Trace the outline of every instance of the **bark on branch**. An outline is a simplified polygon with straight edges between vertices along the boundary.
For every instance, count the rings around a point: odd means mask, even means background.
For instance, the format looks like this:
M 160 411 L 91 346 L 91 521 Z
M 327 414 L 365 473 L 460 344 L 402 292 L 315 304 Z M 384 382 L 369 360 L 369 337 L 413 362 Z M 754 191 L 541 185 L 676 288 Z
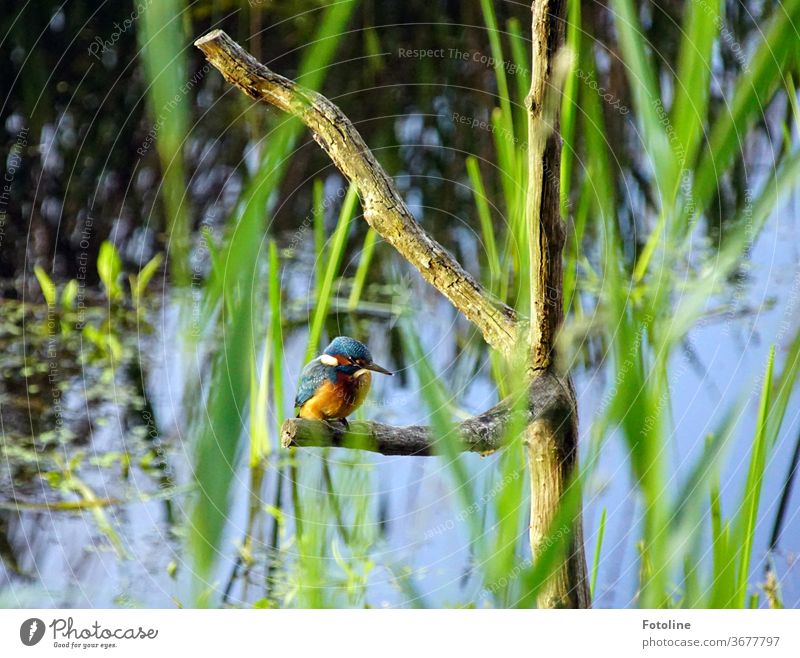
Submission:
M 420 456 L 432 456 L 438 454 L 429 427 L 420 425 L 398 427 L 375 422 L 351 421 L 347 429 L 340 423 L 307 420 L 296 418 L 285 421 L 281 433 L 282 447 L 340 447 L 366 450 L 387 455 Z M 462 450 L 466 452 L 491 453 L 502 447 L 503 430 L 508 419 L 509 408 L 504 407 L 491 409 L 484 414 L 465 421 L 458 426 L 458 433 L 463 445 Z
M 520 337 L 519 322 L 515 311 L 492 296 L 437 242 L 424 231 L 411 214 L 392 180 L 377 161 L 349 119 L 327 98 L 275 73 L 258 61 L 221 30 L 214 30 L 195 41 L 210 63 L 222 73 L 226 80 L 252 98 L 269 104 L 302 120 L 342 174 L 356 186 L 363 206 L 365 219 L 385 241 L 389 243 L 482 332 L 486 342 L 506 356 L 510 356 Z
M 529 340 L 531 369 L 536 373 L 534 383 L 540 376 L 552 377 L 556 335 L 563 318 L 563 292 L 562 253 L 565 232 L 560 212 L 560 171 L 561 145 L 558 110 L 561 100 L 558 91 L 556 65 L 564 40 L 566 12 L 566 0 L 532 0 L 532 70 L 530 91 L 526 101 L 528 117 L 528 182 L 526 215 L 529 237 L 531 272 L 530 286 L 532 315 Z M 567 378 L 563 384 L 568 391 L 572 410 L 567 423 L 554 424 L 547 419 L 536 419 L 526 429 L 526 439 L 531 487 L 531 509 L 530 540 L 532 553 L 535 559 L 550 542 L 554 524 L 576 471 L 578 446 L 577 406 L 573 387 Z M 538 606 L 544 608 L 560 607 L 583 608 L 591 606 L 583 542 L 582 519 L 580 506 L 569 524 L 569 542 L 553 574 L 538 595 Z
M 563 318 L 563 287 L 562 254 L 565 238 L 565 229 L 560 213 L 560 176 L 561 138 L 559 132 L 559 112 L 560 98 L 555 64 L 563 44 L 566 6 L 565 0 L 535 0 L 532 5 L 532 67 L 531 86 L 526 102 L 528 121 L 528 168 L 526 222 L 531 236 L 528 242 L 530 251 L 531 275 L 530 287 L 532 318 L 528 343 L 531 347 L 532 367 L 536 370 L 549 368 L 552 363 L 556 334 Z
M 353 421 L 347 429 L 339 422 L 328 423 L 295 418 L 286 421 L 282 427 L 281 438 L 283 447 L 338 447 L 355 448 L 390 455 L 431 456 L 439 453 L 429 428 L 424 426 L 397 427 L 374 422 Z M 535 421 L 546 422 L 556 427 L 565 428 L 570 426 L 572 410 L 569 390 L 554 376 L 547 374 L 534 379 L 529 390 L 529 399 L 516 407 L 524 417 L 517 419 L 520 427 L 524 427 Z M 507 430 L 515 408 L 512 400 L 505 400 L 484 413 L 466 420 L 457 425 L 463 451 L 486 454 L 502 448 L 507 436 Z

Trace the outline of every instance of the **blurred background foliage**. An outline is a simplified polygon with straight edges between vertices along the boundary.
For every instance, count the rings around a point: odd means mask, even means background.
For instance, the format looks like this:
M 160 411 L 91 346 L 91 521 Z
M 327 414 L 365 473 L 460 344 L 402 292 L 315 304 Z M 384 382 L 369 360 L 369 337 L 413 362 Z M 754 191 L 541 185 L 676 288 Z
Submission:
M 557 529 L 548 554 L 532 565 L 527 555 L 527 489 L 517 432 L 505 452 L 480 460 L 454 454 L 450 422 L 516 391 L 521 381 L 362 222 L 356 197 L 301 125 L 231 89 L 190 43 L 219 26 L 276 71 L 322 92 L 343 108 L 397 184 L 418 220 L 496 294 L 525 311 L 525 97 L 529 82 L 529 6 L 507 2 L 185 2 L 58 3 L 46 1 L 0 12 L 0 118 L 5 161 L 0 258 L 4 491 L 0 507 L 1 603 L 303 606 L 426 605 L 531 605 L 564 536 Z M 794 558 L 800 534 L 790 490 L 797 459 L 798 279 L 764 280 L 762 269 L 790 270 L 796 258 L 797 147 L 798 3 L 694 1 L 580 3 L 569 1 L 568 43 L 572 54 L 562 86 L 562 212 L 569 228 L 565 259 L 567 312 L 560 357 L 579 385 L 587 548 L 598 605 L 782 605 L 800 602 Z M 390 385 L 379 383 L 362 415 L 400 424 L 428 421 L 442 440 L 435 460 L 383 459 L 355 451 L 287 452 L 277 447 L 277 429 L 291 408 L 294 380 L 305 361 L 338 332 L 364 339 L 400 373 Z
M 127 3 L 61 3 L 44 1 L 34 10 L 3 11 L 2 73 L 5 150 L 11 149 L 23 124 L 29 131 L 26 152 L 35 156 L 41 144 L 48 158 L 26 158 L 14 179 L 14 192 L 0 260 L 0 273 L 6 281 L 25 275 L 24 261 L 43 264 L 50 258 L 59 277 L 75 277 L 81 230 L 88 214 L 93 218 L 92 251 L 113 232 L 128 262 L 138 261 L 140 251 L 155 254 L 175 215 L 185 213 L 195 232 L 203 221 L 223 226 L 234 194 L 222 189 L 247 177 L 246 149 L 262 140 L 270 110 L 242 112 L 251 102 L 228 90 L 218 75 L 196 75 L 205 65 L 201 54 L 188 46 L 191 37 L 219 25 L 261 59 L 287 75 L 295 77 L 303 49 L 311 42 L 321 2 L 224 2 L 152 3 L 160 12 L 179 11 L 158 34 L 171 55 L 169 72 L 160 58 L 149 77 L 139 50 L 149 38 L 138 21 L 123 29 L 136 7 Z M 473 216 L 471 198 L 462 189 L 450 194 L 445 181 L 464 180 L 464 162 L 457 152 L 472 153 L 485 162 L 493 160 L 491 132 L 454 125 L 452 113 L 489 121 L 497 88 L 491 63 L 445 56 L 419 58 L 398 56 L 399 49 L 454 49 L 488 58 L 492 55 L 479 3 L 359 3 L 348 26 L 351 35 L 337 43 L 336 63 L 325 70 L 325 91 L 346 109 L 388 170 L 399 176 L 412 204 L 433 197 L 442 215 Z M 611 103 L 603 103 L 605 126 L 619 196 L 642 197 L 643 204 L 654 204 L 635 127 Z M 597 81 L 624 109 L 633 107 L 610 11 L 598 2 L 582 8 L 583 35 L 602 59 Z M 741 65 L 737 55 L 755 36 L 756 28 L 771 12 L 765 3 L 728 2 L 724 21 L 733 38 L 719 43 L 720 87 L 710 97 L 711 113 L 719 113 Z M 310 143 L 294 152 L 281 187 L 286 198 L 272 218 L 276 230 L 291 230 L 306 213 L 311 191 L 302 181 L 330 165 Z M 642 4 L 644 38 L 660 56 L 652 58 L 656 70 L 673 71 L 684 3 L 677 0 Z M 724 184 L 708 231 L 719 231 L 742 202 L 744 163 L 739 161 Z M 189 173 L 183 211 L 177 211 L 159 182 L 172 157 L 185 158 Z M 499 26 L 514 18 L 526 41 L 528 7 L 496 2 Z M 639 250 L 633 207 L 621 213 L 622 234 L 630 251 Z M 164 111 L 171 96 L 191 81 L 195 81 L 176 111 Z M 175 124 L 157 140 L 147 139 L 156 117 Z M 186 133 L 180 149 L 165 139 L 165 133 Z M 771 110 L 788 121 L 792 110 L 785 102 Z M 152 146 L 154 141 L 173 153 L 169 158 Z M 509 78 L 526 88 L 524 73 Z M 493 171 L 485 171 L 490 184 L 498 185 Z M 768 132 L 765 116 L 756 129 Z M 431 221 L 432 231 L 449 223 Z M 443 230 L 437 238 L 454 245 Z M 444 138 L 450 148 L 439 149 Z

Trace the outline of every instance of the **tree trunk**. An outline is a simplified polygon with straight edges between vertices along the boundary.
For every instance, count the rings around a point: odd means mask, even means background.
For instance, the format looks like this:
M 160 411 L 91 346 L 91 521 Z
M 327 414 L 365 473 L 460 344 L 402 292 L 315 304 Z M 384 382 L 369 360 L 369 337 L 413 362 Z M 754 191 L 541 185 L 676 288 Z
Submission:
M 576 398 L 571 383 L 554 373 L 555 338 L 563 318 L 562 254 L 565 237 L 564 225 L 560 215 L 560 172 L 561 140 L 559 130 L 560 83 L 557 59 L 564 41 L 566 8 L 565 0 L 535 0 L 532 5 L 532 71 L 530 92 L 526 102 L 528 117 L 528 175 L 526 216 L 530 240 L 530 303 L 532 316 L 529 336 L 531 373 L 534 379 L 546 376 L 554 378 L 560 383 L 565 403 L 553 407 L 569 410 L 565 415 L 538 417 L 526 429 L 527 454 L 531 483 L 531 509 L 530 542 L 534 560 L 555 542 L 565 540 L 552 576 L 538 594 L 537 603 L 541 608 L 590 606 L 579 498 L 575 514 L 558 527 L 554 527 L 568 488 L 577 470 L 578 435 Z

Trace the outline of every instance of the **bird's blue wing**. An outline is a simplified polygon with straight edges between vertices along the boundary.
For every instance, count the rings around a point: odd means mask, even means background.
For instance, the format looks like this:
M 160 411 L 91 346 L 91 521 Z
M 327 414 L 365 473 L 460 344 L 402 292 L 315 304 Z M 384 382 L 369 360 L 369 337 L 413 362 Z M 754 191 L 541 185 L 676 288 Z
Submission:
M 335 369 L 322 363 L 317 358 L 307 364 L 302 371 L 295 400 L 295 407 L 301 406 L 310 399 L 326 379 L 335 382 Z

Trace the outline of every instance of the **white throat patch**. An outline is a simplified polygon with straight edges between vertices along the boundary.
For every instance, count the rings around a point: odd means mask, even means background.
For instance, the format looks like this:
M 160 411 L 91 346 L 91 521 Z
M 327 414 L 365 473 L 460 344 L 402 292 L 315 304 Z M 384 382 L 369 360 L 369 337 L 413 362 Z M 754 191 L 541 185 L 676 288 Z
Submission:
M 333 356 L 324 354 L 319 357 L 320 362 L 328 366 L 338 366 L 338 360 Z

